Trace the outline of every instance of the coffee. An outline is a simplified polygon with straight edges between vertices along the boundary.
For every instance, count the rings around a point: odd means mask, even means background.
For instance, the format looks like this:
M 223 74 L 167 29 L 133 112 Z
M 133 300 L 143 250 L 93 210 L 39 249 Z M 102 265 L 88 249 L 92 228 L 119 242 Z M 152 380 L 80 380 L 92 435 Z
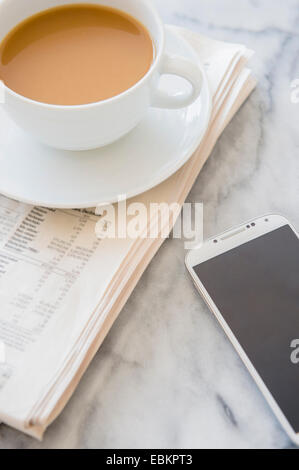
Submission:
M 147 73 L 153 61 L 154 53 L 153 42 L 147 29 L 134 18 L 118 10 L 92 4 L 77 4 L 53 8 L 42 12 L 29 18 L 15 27 L 0 44 L 0 78 L 8 88 L 28 98 L 45 103 L 59 105 L 78 105 L 96 102 L 113 97 L 132 87 Z

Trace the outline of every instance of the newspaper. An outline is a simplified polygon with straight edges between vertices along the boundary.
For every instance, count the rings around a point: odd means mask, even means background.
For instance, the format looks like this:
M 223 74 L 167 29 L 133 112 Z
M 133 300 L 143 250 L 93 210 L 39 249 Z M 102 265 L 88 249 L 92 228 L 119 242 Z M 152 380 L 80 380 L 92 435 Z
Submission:
M 0 196 L 0 342 L 5 345 L 5 360 L 0 361 L 0 420 L 28 434 L 41 438 L 46 428 L 61 411 L 70 397 L 92 358 L 105 337 L 146 267 L 163 241 L 163 237 L 150 238 L 145 236 L 137 238 L 98 239 L 95 229 L 99 218 L 90 211 L 57 210 L 25 205 Z M 152 202 L 178 203 L 182 205 L 196 178 L 222 131 L 255 86 L 255 82 L 245 65 L 252 53 L 245 46 L 219 42 L 175 27 L 176 32 L 186 38 L 198 52 L 202 62 L 206 67 L 213 99 L 213 110 L 209 128 L 199 148 L 187 163 L 173 176 L 157 187 L 133 199 L 148 206 Z M 159 227 L 158 232 L 162 231 L 160 213 L 156 212 L 142 229 L 146 234 L 150 227 Z

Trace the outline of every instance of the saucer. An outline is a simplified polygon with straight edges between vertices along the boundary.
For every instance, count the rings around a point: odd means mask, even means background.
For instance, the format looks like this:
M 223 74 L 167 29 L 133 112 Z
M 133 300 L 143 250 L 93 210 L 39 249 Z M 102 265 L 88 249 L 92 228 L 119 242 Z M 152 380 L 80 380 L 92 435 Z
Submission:
M 209 123 L 211 108 L 211 99 L 207 77 L 201 65 L 204 79 L 201 95 L 190 107 L 178 110 L 150 109 L 146 117 L 131 133 L 109 146 L 90 151 L 72 152 L 52 149 L 37 142 L 17 127 L 8 117 L 0 105 L 0 193 L 6 196 L 29 204 L 55 208 L 83 208 L 94 207 L 99 204 L 116 202 L 120 195 L 130 198 L 144 192 L 159 184 L 176 172 L 191 156 L 200 143 Z M 174 27 L 166 27 L 166 52 L 199 61 L 198 55 L 186 41 L 177 35 Z M 189 87 L 188 83 L 177 77 L 165 75 L 161 80 L 161 87 L 176 95 L 184 86 Z

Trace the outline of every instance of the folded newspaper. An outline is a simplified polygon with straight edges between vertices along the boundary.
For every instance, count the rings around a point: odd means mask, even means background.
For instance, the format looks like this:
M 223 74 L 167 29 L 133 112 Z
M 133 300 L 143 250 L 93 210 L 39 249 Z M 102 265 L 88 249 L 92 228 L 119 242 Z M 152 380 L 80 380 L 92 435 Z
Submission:
M 0 345 L 0 421 L 40 439 L 46 429 L 62 410 L 74 391 L 79 381 L 150 261 L 163 242 L 161 216 L 161 211 L 153 212 L 137 238 L 99 239 L 96 235 L 95 227 L 100 217 L 90 212 L 55 210 L 25 205 L 0 196 Z M 163 183 L 133 200 L 148 205 L 153 202 L 171 204 L 175 202 L 182 206 L 194 182 L 223 130 L 256 85 L 246 64 L 252 53 L 245 46 L 219 42 L 179 28 L 175 28 L 195 49 L 206 68 L 213 99 L 212 115 L 209 127 L 200 146 L 188 162 L 175 174 Z M 145 236 L 152 227 L 158 227 L 158 237 L 152 238 Z

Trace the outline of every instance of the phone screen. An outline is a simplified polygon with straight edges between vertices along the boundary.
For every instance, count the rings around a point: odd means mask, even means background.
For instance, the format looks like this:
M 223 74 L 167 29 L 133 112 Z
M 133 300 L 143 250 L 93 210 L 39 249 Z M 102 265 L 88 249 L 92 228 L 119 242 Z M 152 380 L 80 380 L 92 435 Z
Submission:
M 193 268 L 213 301 L 272 395 L 295 432 L 299 434 L 299 367 L 295 347 L 299 345 L 299 240 L 289 225 L 282 227 L 200 264 Z

